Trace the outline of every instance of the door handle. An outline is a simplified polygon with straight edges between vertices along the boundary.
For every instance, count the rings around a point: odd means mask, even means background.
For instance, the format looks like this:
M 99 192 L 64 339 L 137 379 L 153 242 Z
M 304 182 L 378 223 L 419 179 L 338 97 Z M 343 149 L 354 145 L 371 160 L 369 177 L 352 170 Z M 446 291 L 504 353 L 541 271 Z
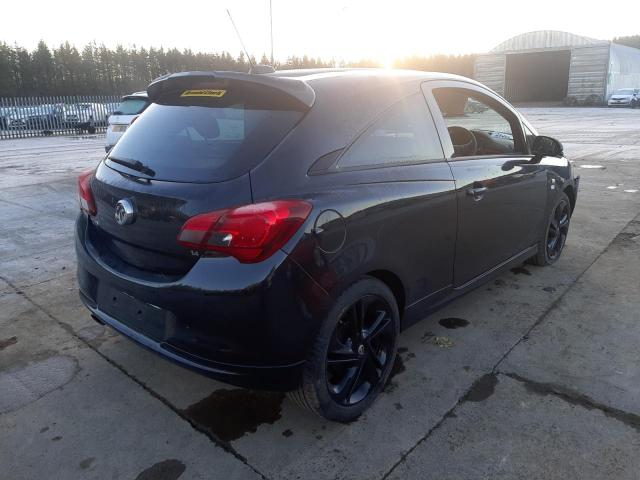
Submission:
M 473 196 L 475 201 L 478 201 L 482 199 L 484 194 L 487 190 L 487 187 L 474 187 L 476 188 L 471 188 L 467 190 L 467 194 L 471 196 Z

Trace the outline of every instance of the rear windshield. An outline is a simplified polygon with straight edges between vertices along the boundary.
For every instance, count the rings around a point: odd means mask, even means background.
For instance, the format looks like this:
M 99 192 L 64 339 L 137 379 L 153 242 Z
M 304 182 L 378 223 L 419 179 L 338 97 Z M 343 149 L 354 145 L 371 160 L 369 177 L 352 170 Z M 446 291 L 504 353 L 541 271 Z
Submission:
M 223 181 L 242 175 L 252 168 L 272 150 L 303 116 L 302 111 L 292 110 L 269 109 L 263 105 L 252 106 L 241 102 L 221 107 L 194 105 L 168 105 L 152 104 L 133 124 L 109 154 L 110 167 L 120 170 L 129 168 L 122 163 L 136 163 L 145 176 L 160 180 L 201 183 Z
M 148 103 L 148 102 L 145 98 L 137 99 L 129 98 L 122 101 L 114 113 L 116 115 L 136 115 L 142 112 Z

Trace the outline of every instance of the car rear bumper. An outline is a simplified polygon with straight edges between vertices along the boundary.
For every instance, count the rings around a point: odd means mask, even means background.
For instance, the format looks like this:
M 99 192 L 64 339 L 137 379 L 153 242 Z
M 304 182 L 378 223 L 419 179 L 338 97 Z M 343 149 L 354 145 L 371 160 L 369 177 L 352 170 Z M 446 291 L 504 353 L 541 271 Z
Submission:
M 288 391 L 296 388 L 304 366 L 303 361 L 288 365 L 265 366 L 225 364 L 204 359 L 177 348 L 168 343 L 154 340 L 113 317 L 99 310 L 80 289 L 80 297 L 84 304 L 91 312 L 94 319 L 102 324 L 108 325 L 121 334 L 138 344 L 181 366 L 226 383 L 247 388 L 252 388 L 276 391 Z
M 103 262 L 86 236 L 87 216 L 81 213 L 76 225 L 76 248 L 78 259 L 78 280 L 81 299 L 98 321 L 108 325 L 139 344 L 176 363 L 227 383 L 252 388 L 281 391 L 297 388 L 304 364 L 321 322 L 329 309 L 329 297 L 300 267 L 283 252 L 278 252 L 262 264 L 242 264 L 230 257 L 200 259 L 183 277 L 164 282 L 124 275 Z

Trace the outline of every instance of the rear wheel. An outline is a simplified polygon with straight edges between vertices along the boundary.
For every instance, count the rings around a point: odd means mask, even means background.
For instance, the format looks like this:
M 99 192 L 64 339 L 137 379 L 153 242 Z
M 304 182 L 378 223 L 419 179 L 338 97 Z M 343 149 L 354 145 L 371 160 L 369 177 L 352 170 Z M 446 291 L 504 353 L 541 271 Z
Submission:
M 571 205 L 568 196 L 563 192 L 551 212 L 546 228 L 543 233 L 538 244 L 538 251 L 536 256 L 532 257 L 531 262 L 536 265 L 543 266 L 550 265 L 556 262 L 561 256 L 567 237 L 570 224 L 571 214 Z
M 300 387 L 288 395 L 298 404 L 330 420 L 346 422 L 356 419 L 371 405 L 387 381 L 395 360 L 399 327 L 399 314 L 395 299 L 388 287 L 377 279 L 365 278 L 352 285 L 341 295 L 322 325 L 311 356 L 307 362 Z

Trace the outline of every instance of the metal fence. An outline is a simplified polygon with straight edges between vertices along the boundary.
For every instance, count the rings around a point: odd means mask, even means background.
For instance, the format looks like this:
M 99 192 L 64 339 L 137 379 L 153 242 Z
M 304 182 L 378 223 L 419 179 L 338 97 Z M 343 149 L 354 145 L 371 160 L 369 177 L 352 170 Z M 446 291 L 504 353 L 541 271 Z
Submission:
M 65 135 L 83 133 L 104 133 L 108 124 L 108 118 L 118 107 L 122 96 L 65 96 L 0 98 L 0 139 L 34 137 L 56 135 Z

